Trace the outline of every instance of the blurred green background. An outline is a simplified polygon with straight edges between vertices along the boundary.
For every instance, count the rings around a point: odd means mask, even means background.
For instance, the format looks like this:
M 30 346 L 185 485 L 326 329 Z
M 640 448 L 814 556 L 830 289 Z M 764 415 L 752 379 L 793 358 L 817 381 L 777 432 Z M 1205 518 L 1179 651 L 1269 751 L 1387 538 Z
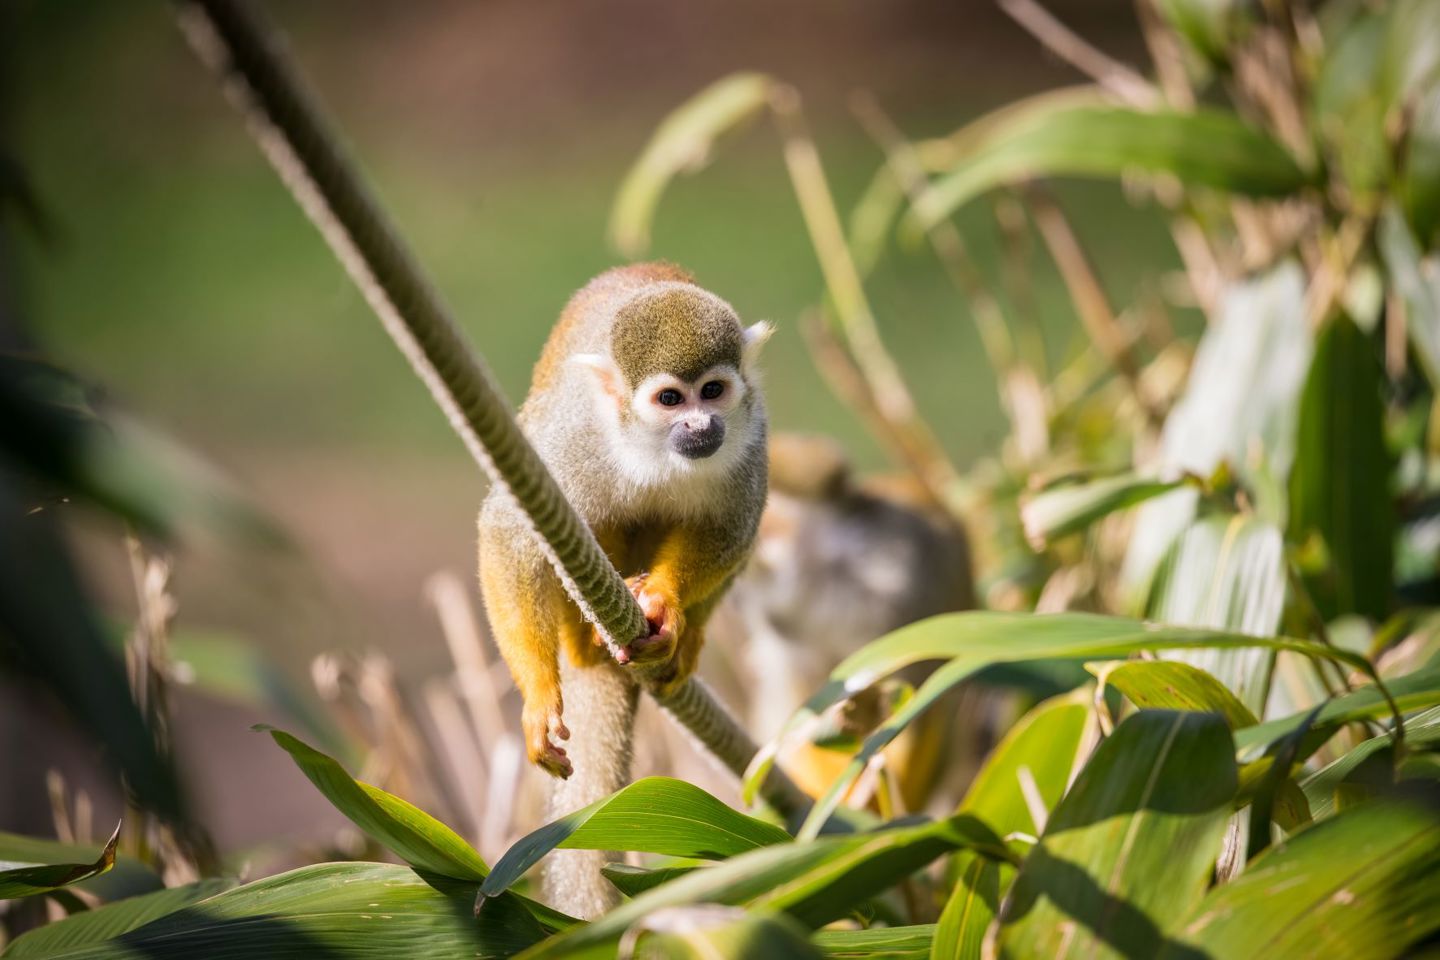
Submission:
M 177 557 L 178 629 L 231 631 L 267 647 L 297 669 L 324 648 L 382 646 L 413 676 L 438 669 L 446 655 L 421 590 L 435 569 L 473 569 L 473 519 L 483 484 L 436 410 L 180 38 L 166 3 L 20 0 L 5 13 L 6 138 L 56 227 L 48 240 L 17 230 L 15 316 L 47 356 L 106 387 L 123 404 L 218 462 L 295 537 L 303 557 L 293 571 L 203 553 Z M 708 82 L 737 69 L 763 69 L 801 89 L 840 207 L 848 211 L 881 159 L 845 106 L 854 90 L 871 90 L 909 135 L 942 135 L 993 104 L 1078 79 L 987 3 L 838 0 L 710 3 L 324 2 L 267 4 L 396 220 L 516 404 L 553 319 L 573 290 L 619 258 L 603 242 L 609 204 L 624 172 L 665 113 Z M 659 214 L 653 254 L 685 265 L 747 317 L 777 323 L 764 365 L 774 427 L 836 434 L 869 469 L 886 465 L 853 416 L 831 396 L 808 360 L 795 318 L 819 297 L 820 281 L 770 128 L 760 123 L 722 146 L 710 167 L 668 193 Z M 962 466 L 991 450 L 1003 434 L 997 398 L 969 316 L 926 249 L 891 249 L 870 290 L 880 322 L 925 412 Z M 1163 223 L 1110 187 L 1072 184 L 1060 194 L 1117 302 L 1127 302 L 1175 262 Z M 1049 262 L 1035 255 L 1023 284 L 1056 361 L 1078 346 L 1079 329 Z M 1128 3 L 1071 1 L 1050 6 L 1075 28 L 1121 58 L 1137 59 L 1140 47 Z M 82 521 L 74 531 L 97 588 L 122 619 L 133 613 L 116 529 Z M 999 239 L 988 201 L 971 205 L 960 221 L 983 269 L 997 272 Z M 223 841 L 255 839 L 239 810 L 216 825 Z M 214 805 L 243 763 L 201 791 Z M 11 781 L 40 792 L 41 775 Z M 39 799 L 10 798 L 33 813 Z

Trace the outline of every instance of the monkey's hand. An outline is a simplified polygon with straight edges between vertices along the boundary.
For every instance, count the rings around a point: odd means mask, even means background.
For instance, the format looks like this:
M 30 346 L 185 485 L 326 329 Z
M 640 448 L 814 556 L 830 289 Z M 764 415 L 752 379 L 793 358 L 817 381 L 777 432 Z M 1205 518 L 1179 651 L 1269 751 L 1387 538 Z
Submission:
M 552 737 L 567 741 L 570 734 L 562 719 L 562 703 L 557 699 L 553 704 L 534 708 L 527 702 L 522 712 L 522 723 L 529 760 L 557 778 L 566 779 L 571 775 L 573 769 L 564 749 L 557 745 Z
M 640 606 L 646 619 L 649 632 L 647 636 L 636 639 L 620 649 L 616 656 L 618 663 L 657 668 L 673 659 L 679 637 L 684 628 L 684 614 L 677 597 L 655 586 L 643 572 L 626 581 Z

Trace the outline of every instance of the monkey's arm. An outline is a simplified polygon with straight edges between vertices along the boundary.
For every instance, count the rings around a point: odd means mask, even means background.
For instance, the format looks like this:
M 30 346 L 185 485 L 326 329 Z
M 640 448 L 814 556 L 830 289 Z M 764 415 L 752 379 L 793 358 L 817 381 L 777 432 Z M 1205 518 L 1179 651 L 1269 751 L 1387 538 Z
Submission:
M 480 579 L 483 598 L 496 643 L 523 698 L 522 722 L 529 759 L 556 777 L 568 777 L 573 769 L 564 749 L 555 742 L 570 737 L 562 719 L 563 709 L 557 651 L 563 634 L 578 632 L 584 626 L 559 581 L 510 505 L 493 496 L 487 500 L 480 516 Z

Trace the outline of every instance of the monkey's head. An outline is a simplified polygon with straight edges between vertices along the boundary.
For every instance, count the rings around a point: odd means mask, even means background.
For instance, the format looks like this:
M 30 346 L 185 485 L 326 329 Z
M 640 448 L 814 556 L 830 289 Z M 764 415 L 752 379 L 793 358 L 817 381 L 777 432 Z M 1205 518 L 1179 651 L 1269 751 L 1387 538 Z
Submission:
M 611 327 L 610 355 L 582 354 L 573 358 L 593 372 L 603 419 L 629 465 L 644 463 L 657 472 L 725 469 L 751 447 L 764 428 L 764 416 L 754 364 L 761 347 L 772 331 L 764 321 L 745 328 L 729 303 L 689 283 L 667 282 L 649 287 L 616 309 Z

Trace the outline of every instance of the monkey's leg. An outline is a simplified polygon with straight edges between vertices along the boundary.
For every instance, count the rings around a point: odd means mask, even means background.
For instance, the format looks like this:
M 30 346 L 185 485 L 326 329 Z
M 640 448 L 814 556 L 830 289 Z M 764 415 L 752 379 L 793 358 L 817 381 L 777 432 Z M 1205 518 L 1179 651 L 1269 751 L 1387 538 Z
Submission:
M 576 722 L 568 747 L 576 775 L 552 784 L 550 819 L 559 818 L 619 790 L 629 782 L 638 687 L 615 664 L 603 661 L 591 666 L 577 666 L 570 657 L 563 657 L 561 673 L 566 703 Z M 620 856 L 606 851 L 556 850 L 545 861 L 541 876 L 545 902 L 571 915 L 591 920 L 619 903 L 619 893 L 600 872 L 603 864 Z

